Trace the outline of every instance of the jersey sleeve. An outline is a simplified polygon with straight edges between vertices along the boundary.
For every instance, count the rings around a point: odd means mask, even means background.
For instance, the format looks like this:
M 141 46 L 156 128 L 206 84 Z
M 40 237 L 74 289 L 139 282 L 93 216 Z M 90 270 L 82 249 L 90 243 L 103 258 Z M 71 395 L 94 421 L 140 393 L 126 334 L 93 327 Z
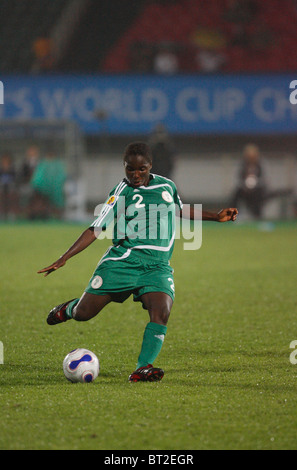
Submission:
M 175 203 L 179 208 L 181 211 L 183 207 L 183 205 L 182 201 L 178 193 L 178 191 L 176 185 L 172 182 L 173 194 L 173 198 Z
M 99 214 L 90 226 L 94 228 L 100 228 L 105 231 L 109 225 L 114 222 L 116 218 L 118 201 L 121 194 L 126 186 L 125 182 L 121 182 L 115 187 L 112 190 L 109 194 L 106 200 L 102 206 Z

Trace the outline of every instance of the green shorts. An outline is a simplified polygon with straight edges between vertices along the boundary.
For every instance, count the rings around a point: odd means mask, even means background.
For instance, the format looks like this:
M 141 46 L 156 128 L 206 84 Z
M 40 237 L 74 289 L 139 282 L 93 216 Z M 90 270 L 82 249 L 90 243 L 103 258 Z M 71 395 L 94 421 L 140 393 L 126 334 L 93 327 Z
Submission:
M 134 301 L 140 301 L 140 297 L 144 294 L 150 292 L 163 292 L 167 294 L 174 300 L 174 287 L 173 270 L 169 264 L 150 260 L 152 258 L 139 257 L 132 252 L 125 257 L 126 250 L 123 251 L 112 248 L 103 257 L 97 266 L 90 280 L 85 292 L 98 295 L 112 295 L 114 301 L 122 303 L 133 293 Z

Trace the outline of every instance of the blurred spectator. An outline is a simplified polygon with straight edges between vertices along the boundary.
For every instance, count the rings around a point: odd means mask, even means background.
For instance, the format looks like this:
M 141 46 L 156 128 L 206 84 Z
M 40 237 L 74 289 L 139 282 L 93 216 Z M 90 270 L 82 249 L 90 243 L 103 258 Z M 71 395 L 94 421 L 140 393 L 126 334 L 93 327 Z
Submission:
M 30 210 L 30 218 L 43 218 L 56 217 L 60 218 L 62 216 L 65 204 L 64 187 L 66 179 L 66 173 L 64 163 L 58 158 L 56 156 L 54 152 L 50 150 L 47 153 L 45 158 L 40 161 L 35 170 L 31 180 L 32 186 L 34 190 L 34 194 Z
M 30 183 L 32 176 L 39 161 L 40 156 L 40 152 L 38 146 L 34 145 L 32 145 L 27 148 L 25 156 L 25 159 L 21 167 L 20 173 L 20 177 L 21 183 L 26 184 Z
M 239 183 L 232 200 L 233 207 L 239 207 L 242 201 L 245 203 L 248 209 L 256 219 L 261 218 L 263 208 L 265 187 L 263 171 L 262 165 L 260 161 L 260 156 L 259 149 L 256 145 L 250 144 L 245 147 L 243 155 L 243 160 L 239 174 Z
M 20 201 L 20 205 L 23 213 L 27 216 L 30 209 L 31 200 L 33 195 L 33 189 L 31 184 L 31 180 L 34 172 L 39 162 L 40 154 L 38 146 L 34 145 L 30 145 L 27 149 L 25 154 L 25 158 L 21 166 L 18 176 L 19 187 Z
M 191 36 L 191 42 L 196 46 L 203 49 L 212 50 L 217 50 L 225 47 L 226 43 L 226 39 L 223 33 L 217 30 L 199 27 Z
M 52 70 L 54 61 L 53 58 L 53 45 L 51 39 L 46 37 L 39 37 L 34 41 L 33 46 L 33 50 L 35 57 L 35 63 L 33 68 L 33 72 L 40 72 Z
M 153 165 L 152 172 L 156 174 L 170 178 L 172 174 L 174 167 L 174 151 L 173 144 L 171 140 L 168 132 L 166 128 L 163 124 L 158 124 L 151 135 L 149 140 L 149 144 L 151 148 L 153 157 Z
M 16 182 L 16 172 L 13 163 L 12 157 L 10 153 L 3 153 L 1 157 L 0 166 L 0 216 L 2 216 L 6 219 L 15 217 L 18 211 L 18 198 Z
M 179 63 L 178 58 L 173 48 L 173 46 L 169 45 L 160 45 L 159 49 L 155 55 L 153 67 L 154 67 L 154 72 L 158 74 L 167 75 L 172 75 L 178 73 L 179 69 Z
M 222 68 L 226 61 L 226 56 L 222 51 L 226 45 L 226 39 L 224 35 L 219 31 L 211 29 L 199 27 L 191 36 L 191 42 L 195 48 L 196 51 L 195 56 L 196 67 L 199 71 L 208 73 L 212 73 L 217 71 Z
M 196 59 L 197 67 L 199 71 L 209 73 L 213 73 L 222 69 L 226 62 L 226 57 L 223 53 L 213 49 L 203 48 L 205 49 L 201 49 L 197 52 Z
M 231 203 L 231 207 L 240 207 L 241 203 L 244 202 L 247 208 L 254 218 L 260 220 L 263 214 L 263 209 L 266 202 L 274 198 L 288 195 L 292 193 L 292 189 L 281 189 L 269 191 L 265 182 L 263 166 L 261 161 L 259 147 L 253 144 L 249 144 L 244 148 L 243 159 L 239 174 L 239 182 L 232 199 Z

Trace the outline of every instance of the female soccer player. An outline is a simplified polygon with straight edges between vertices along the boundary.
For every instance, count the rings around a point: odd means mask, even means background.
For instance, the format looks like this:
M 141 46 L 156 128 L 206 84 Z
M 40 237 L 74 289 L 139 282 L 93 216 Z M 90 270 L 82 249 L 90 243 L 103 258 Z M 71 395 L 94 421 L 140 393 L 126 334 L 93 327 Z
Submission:
M 148 310 L 150 320 L 146 327 L 136 369 L 129 377 L 130 382 L 161 380 L 164 374 L 163 370 L 152 365 L 161 350 L 167 329 L 167 324 L 174 299 L 174 290 L 173 271 L 169 263 L 173 250 L 175 234 L 175 211 L 177 206 L 184 216 L 194 219 L 196 214 L 192 208 L 185 213 L 174 182 L 161 176 L 150 173 L 152 166 L 151 150 L 147 144 L 140 142 L 128 144 L 124 154 L 124 163 L 126 178 L 113 188 L 99 215 L 89 228 L 85 230 L 74 244 L 54 263 L 38 272 L 47 275 L 63 266 L 69 259 L 89 246 L 110 223 L 114 223 L 113 243 L 100 260 L 86 289 L 81 297 L 66 302 L 53 308 L 48 315 L 47 324 L 54 325 L 72 319 L 79 321 L 85 321 L 94 317 L 111 301 L 123 303 L 132 293 L 135 301 L 142 301 L 143 308 Z M 236 219 L 238 211 L 234 208 L 228 208 L 216 213 L 202 211 L 202 220 L 224 222 Z

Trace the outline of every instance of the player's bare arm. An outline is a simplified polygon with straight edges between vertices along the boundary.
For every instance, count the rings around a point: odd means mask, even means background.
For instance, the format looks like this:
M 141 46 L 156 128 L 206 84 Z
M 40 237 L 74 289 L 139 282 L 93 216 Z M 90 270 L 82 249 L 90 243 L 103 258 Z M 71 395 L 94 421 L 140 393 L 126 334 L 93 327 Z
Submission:
M 201 219 L 205 221 L 213 221 L 220 222 L 235 221 L 239 211 L 235 208 L 226 208 L 219 211 L 220 212 L 200 211 L 192 206 L 186 206 L 181 210 L 181 215 L 191 220 L 199 220 Z
M 69 259 L 85 249 L 92 243 L 95 241 L 96 237 L 94 230 L 89 228 L 84 231 L 71 247 L 56 261 L 49 266 L 38 271 L 38 273 L 45 273 L 44 276 L 48 275 L 52 272 L 64 266 Z

